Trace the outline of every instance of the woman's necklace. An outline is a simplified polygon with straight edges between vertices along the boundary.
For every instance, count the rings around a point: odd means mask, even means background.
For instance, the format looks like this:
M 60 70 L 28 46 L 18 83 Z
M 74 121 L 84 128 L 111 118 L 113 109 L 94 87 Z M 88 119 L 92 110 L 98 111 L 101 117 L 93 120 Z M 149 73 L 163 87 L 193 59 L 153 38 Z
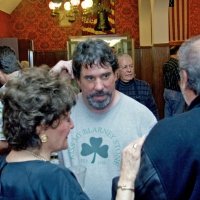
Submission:
M 38 159 L 46 162 L 47 161 L 48 161 L 50 160 L 40 155 L 26 149 L 25 151 L 28 152 L 33 156 Z

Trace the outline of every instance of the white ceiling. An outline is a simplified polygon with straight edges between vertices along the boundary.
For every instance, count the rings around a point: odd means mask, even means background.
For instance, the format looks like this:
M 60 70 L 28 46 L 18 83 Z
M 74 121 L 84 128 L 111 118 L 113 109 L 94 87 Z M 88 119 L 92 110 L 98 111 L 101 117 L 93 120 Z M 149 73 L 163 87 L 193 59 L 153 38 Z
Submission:
M 0 0 L 0 10 L 8 14 L 11 14 L 12 12 L 18 5 L 22 0 Z

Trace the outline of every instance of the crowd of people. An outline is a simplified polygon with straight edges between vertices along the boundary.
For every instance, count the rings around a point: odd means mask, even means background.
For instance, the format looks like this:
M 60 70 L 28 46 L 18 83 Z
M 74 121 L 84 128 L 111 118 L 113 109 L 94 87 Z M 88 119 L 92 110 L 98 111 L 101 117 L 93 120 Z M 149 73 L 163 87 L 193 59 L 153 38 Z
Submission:
M 72 61 L 60 61 L 51 69 L 34 67 L 21 72 L 14 76 L 7 76 L 14 71 L 4 72 L 1 64 L 0 71 L 4 73 L 1 77 L 3 87 L 0 91 L 3 125 L 0 149 L 9 147 L 9 151 L 0 156 L 0 198 L 14 199 L 76 199 L 107 200 L 111 199 L 124 200 L 142 199 L 147 200 L 189 200 L 198 199 L 200 192 L 200 153 L 198 129 L 200 122 L 198 117 L 200 110 L 200 37 L 198 36 L 184 42 L 178 50 L 178 70 L 180 74 L 179 88 L 188 107 L 187 111 L 172 117 L 167 117 L 157 122 L 159 118 L 157 108 L 149 84 L 135 78 L 134 65 L 131 57 L 126 54 L 116 55 L 106 42 L 99 40 L 87 40 L 79 43 L 74 52 Z M 82 165 L 87 168 L 84 188 L 81 187 L 76 178 L 69 168 L 76 165 Z M 50 160 L 52 152 L 58 152 L 59 164 L 52 164 Z M 80 90 L 79 94 L 69 82 L 69 75 L 76 80 Z M 18 183 L 20 177 L 24 177 L 24 182 Z M 68 76 L 59 74 L 64 70 Z

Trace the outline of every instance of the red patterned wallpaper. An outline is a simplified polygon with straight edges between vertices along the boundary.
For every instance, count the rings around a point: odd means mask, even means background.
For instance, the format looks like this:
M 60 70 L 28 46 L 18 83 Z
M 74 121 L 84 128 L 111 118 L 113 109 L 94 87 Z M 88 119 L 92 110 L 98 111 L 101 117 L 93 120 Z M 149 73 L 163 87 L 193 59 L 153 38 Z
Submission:
M 22 0 L 21 4 L 17 7 L 10 17 L 9 15 L 5 13 L 0 11 L 0 37 L 11 37 L 9 36 L 17 37 L 23 39 L 34 39 L 35 49 L 40 50 L 56 50 L 65 49 L 66 43 L 68 36 L 76 36 L 82 34 L 80 27 L 81 27 L 81 22 L 80 20 L 74 23 L 73 27 L 59 27 L 57 22 L 50 15 L 50 11 L 48 8 L 48 0 Z M 136 39 L 136 44 L 138 44 L 139 38 L 138 10 L 137 0 L 115 0 L 115 21 L 116 33 L 121 34 L 126 34 L 131 36 Z M 200 34 L 200 0 L 190 0 L 189 7 L 189 36 L 192 36 Z
M 193 36 L 198 35 L 200 34 L 200 13 L 199 15 L 200 11 L 200 1 L 198 0 L 190 0 L 189 7 L 189 36 Z
M 16 9 L 15 9 L 11 15 L 11 22 L 13 30 L 13 36 L 16 37 L 26 39 L 30 39 L 34 40 L 34 45 L 36 50 L 56 50 L 65 49 L 67 40 L 69 36 L 77 36 L 82 35 L 81 28 L 81 21 L 80 19 L 73 23 L 73 25 L 69 27 L 60 27 L 55 19 L 56 18 L 51 17 L 51 12 L 48 6 L 49 0 L 23 0 Z M 134 38 L 138 41 L 139 35 L 138 17 L 138 13 L 137 0 L 115 0 L 115 18 L 116 34 L 127 34 Z
M 9 37 L 11 36 L 10 23 L 10 15 L 5 13 L 1 11 L 0 12 L 0 28 L 1 26 L 0 31 L 0 37 Z
M 134 38 L 137 45 L 139 42 L 139 25 L 138 6 L 138 0 L 116 0 L 115 7 L 115 17 L 116 29 L 116 33 L 120 34 L 124 34 L 130 36 Z

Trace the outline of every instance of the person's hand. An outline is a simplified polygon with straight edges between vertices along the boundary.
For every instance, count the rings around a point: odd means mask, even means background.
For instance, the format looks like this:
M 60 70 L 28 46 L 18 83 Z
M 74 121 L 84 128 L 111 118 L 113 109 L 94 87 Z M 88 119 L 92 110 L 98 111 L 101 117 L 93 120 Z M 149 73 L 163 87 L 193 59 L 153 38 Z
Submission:
M 74 78 L 72 70 L 72 60 L 66 61 L 60 60 L 62 61 L 60 61 L 53 67 L 52 68 L 50 71 L 51 74 L 62 74 L 60 73 L 64 70 L 67 71 L 69 75 L 70 75 L 72 79 Z
M 140 163 L 141 152 L 141 148 L 145 139 L 145 137 L 138 138 L 140 139 L 135 140 L 127 146 L 124 149 L 122 153 L 121 168 L 120 173 L 120 177 L 118 183 L 118 188 L 116 198 L 116 200 L 133 200 L 135 196 L 135 180 L 139 169 Z
M 144 142 L 145 138 L 146 137 L 143 137 L 136 139 L 123 149 L 122 156 L 121 164 L 120 177 L 118 184 L 119 185 L 125 185 L 128 187 L 133 187 L 134 189 L 134 183 L 139 169 L 140 163 L 141 152 L 141 148 Z
M 15 71 L 9 74 L 7 74 L 7 80 L 12 80 L 12 79 L 20 77 L 21 72 L 19 71 Z
M 6 74 L 0 70 L 0 82 L 3 86 L 8 80 L 8 78 Z

